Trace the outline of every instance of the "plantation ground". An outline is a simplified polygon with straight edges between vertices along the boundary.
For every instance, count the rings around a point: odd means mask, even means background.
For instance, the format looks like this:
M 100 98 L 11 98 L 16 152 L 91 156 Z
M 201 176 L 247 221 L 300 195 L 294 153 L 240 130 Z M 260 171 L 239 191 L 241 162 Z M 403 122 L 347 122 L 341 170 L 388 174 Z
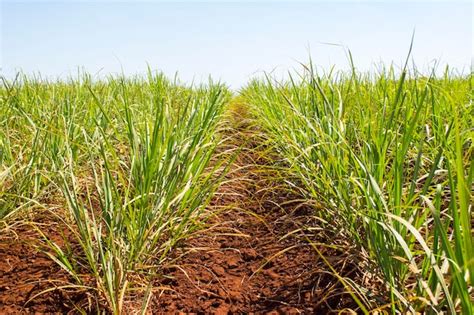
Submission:
M 212 207 L 220 210 L 209 222 L 209 228 L 196 234 L 179 247 L 171 256 L 172 265 L 164 268 L 165 277 L 157 279 L 149 310 L 153 312 L 173 312 L 238 313 L 275 311 L 283 313 L 313 313 L 357 307 L 325 263 L 305 240 L 305 236 L 318 243 L 330 243 L 329 236 L 319 231 L 314 232 L 302 231 L 286 236 L 290 232 L 307 227 L 314 227 L 318 224 L 312 217 L 311 208 L 299 201 L 297 196 L 285 189 L 285 184 L 272 169 L 271 161 L 259 142 L 258 132 L 247 125 L 243 118 L 235 117 L 235 127 L 229 131 L 230 138 L 226 145 L 233 148 L 242 147 L 223 184 L 213 199 Z M 90 292 L 67 288 L 49 291 L 29 300 L 46 289 L 68 285 L 68 278 L 64 271 L 49 258 L 35 249 L 39 235 L 27 223 L 14 227 L 0 238 L 0 313 L 74 312 L 74 305 L 91 310 L 95 308 L 88 299 Z M 347 245 L 341 244 L 341 249 L 321 247 L 323 254 L 340 274 L 360 280 L 362 276 L 349 253 Z M 47 227 L 46 234 L 60 244 L 66 230 L 49 216 L 40 214 L 31 219 Z M 131 312 L 140 307 L 142 296 L 139 294 L 126 302 L 125 313 Z
M 150 70 L 146 77 L 114 77 L 95 83 L 88 74 L 68 82 L 49 82 L 20 76 L 0 89 L 0 313 L 110 313 L 117 314 L 194 312 L 198 313 L 255 312 L 306 313 L 473 314 L 474 270 L 472 198 L 474 187 L 473 78 L 446 73 L 443 77 L 423 76 L 406 66 L 400 75 L 391 67 L 377 74 L 335 72 L 319 75 L 310 63 L 298 77 L 289 74 L 287 81 L 253 80 L 236 95 L 221 83 L 188 87 Z

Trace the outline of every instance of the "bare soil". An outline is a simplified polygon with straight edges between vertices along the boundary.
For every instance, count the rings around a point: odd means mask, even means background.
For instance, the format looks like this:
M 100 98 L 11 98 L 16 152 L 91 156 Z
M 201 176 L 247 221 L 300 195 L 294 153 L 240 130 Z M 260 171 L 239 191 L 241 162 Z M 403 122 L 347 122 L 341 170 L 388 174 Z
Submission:
M 74 309 L 77 303 L 82 303 L 86 296 L 84 292 L 72 291 L 65 287 L 72 283 L 66 272 L 40 249 L 40 235 L 28 224 L 22 224 L 6 231 L 0 238 L 0 314 L 36 314 L 67 313 Z M 59 223 L 41 213 L 41 218 L 37 218 L 37 222 L 46 236 L 58 244 L 63 245 L 64 237 L 68 238 L 67 231 L 61 229 Z

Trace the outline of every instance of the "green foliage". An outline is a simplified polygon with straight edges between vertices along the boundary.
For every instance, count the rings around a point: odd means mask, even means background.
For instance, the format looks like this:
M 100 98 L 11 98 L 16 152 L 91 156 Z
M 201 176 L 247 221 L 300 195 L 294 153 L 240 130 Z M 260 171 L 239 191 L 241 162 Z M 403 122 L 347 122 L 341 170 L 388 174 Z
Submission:
M 71 217 L 63 219 L 75 237 L 70 245 L 79 244 L 80 252 L 72 254 L 46 239 L 52 252 L 50 256 L 64 268 L 81 285 L 85 284 L 80 275 L 86 271 L 94 276 L 96 288 L 114 314 L 122 313 L 124 300 L 130 288 L 130 279 L 144 279 L 157 272 L 173 247 L 204 223 L 204 211 L 226 167 L 224 154 L 216 154 L 215 150 L 220 141 L 219 121 L 230 94 L 224 86 L 215 84 L 193 88 L 170 82 L 162 75 L 154 75 L 150 72 L 146 79 L 111 78 L 107 81 L 93 82 L 87 74 L 79 80 L 63 83 L 54 83 L 22 78 L 21 82 L 7 83 L 2 93 L 2 131 L 1 135 L 2 153 L 0 160 L 2 167 L 2 179 L 12 176 L 12 184 L 1 197 L 15 195 L 3 209 L 7 213 L 18 207 L 19 200 L 36 196 L 41 188 L 47 184 L 59 187 Z
M 324 205 L 324 211 L 318 211 L 318 215 L 327 222 L 327 228 L 338 230 L 367 254 L 377 273 L 384 280 L 390 293 L 389 304 L 393 313 L 417 312 L 435 313 L 443 311 L 473 313 L 472 303 L 474 266 L 472 226 L 472 196 L 474 165 L 472 160 L 473 142 L 473 109 L 470 78 L 447 75 L 441 78 L 410 74 L 406 66 L 398 76 L 392 67 L 375 76 L 365 75 L 356 72 L 319 75 L 311 64 L 297 79 L 291 76 L 287 82 L 279 83 L 268 77 L 266 81 L 253 81 L 242 91 L 255 116 L 280 155 L 285 158 L 288 170 L 296 180 L 292 185 L 302 188 L 309 198 L 316 200 Z

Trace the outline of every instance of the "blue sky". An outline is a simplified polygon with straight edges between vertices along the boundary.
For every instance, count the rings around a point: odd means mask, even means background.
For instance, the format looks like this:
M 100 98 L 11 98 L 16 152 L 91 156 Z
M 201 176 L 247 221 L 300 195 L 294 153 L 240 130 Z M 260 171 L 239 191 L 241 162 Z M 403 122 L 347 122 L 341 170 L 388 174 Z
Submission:
M 19 68 L 27 73 L 40 72 L 43 76 L 64 78 L 77 72 L 77 67 L 82 67 L 92 74 L 123 73 L 127 74 L 144 73 L 148 63 L 153 69 L 161 70 L 170 76 L 176 73 L 184 81 L 205 81 L 208 75 L 223 80 L 234 87 L 242 86 L 252 76 L 274 70 L 276 74 L 298 67 L 298 61 L 306 62 L 310 53 L 314 63 L 324 68 L 334 65 L 343 69 L 349 66 L 343 47 L 326 44 L 333 43 L 350 48 L 359 70 L 371 70 L 379 62 L 401 64 L 408 50 L 412 33 L 415 28 L 414 60 L 419 68 L 428 69 L 434 60 L 439 60 L 442 65 L 448 63 L 451 67 L 468 72 L 471 64 L 473 42 L 472 5 L 469 1 L 434 2 L 368 1 L 325 2 L 321 1 L 289 2 L 250 1 L 231 2 L 203 2 L 191 1 L 176 3 L 160 1 L 136 2 L 90 1 L 69 2 L 17 1 L 1 0 L 1 60 L 2 74 L 11 78 Z

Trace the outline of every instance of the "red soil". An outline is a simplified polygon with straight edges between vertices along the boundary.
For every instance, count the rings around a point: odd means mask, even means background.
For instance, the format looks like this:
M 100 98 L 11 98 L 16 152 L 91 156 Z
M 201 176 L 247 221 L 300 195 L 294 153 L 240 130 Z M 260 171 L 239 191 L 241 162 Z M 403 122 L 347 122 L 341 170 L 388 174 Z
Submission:
M 356 305 L 342 287 L 335 277 L 328 272 L 328 268 L 305 239 L 302 232 L 282 239 L 287 234 L 299 228 L 316 224 L 311 217 L 312 209 L 294 200 L 295 196 L 275 187 L 281 183 L 269 177 L 265 178 L 251 162 L 252 157 L 243 154 L 237 163 L 249 166 L 233 172 L 230 177 L 239 179 L 240 185 L 232 181 L 221 188 L 222 194 L 215 200 L 215 204 L 230 206 L 248 211 L 230 210 L 222 213 L 217 217 L 218 226 L 189 240 L 186 245 L 175 255 L 188 252 L 178 263 L 179 267 L 169 268 L 164 272 L 172 277 L 160 281 L 156 284 L 169 287 L 172 291 L 166 290 L 157 293 L 152 301 L 152 310 L 168 312 L 217 313 L 221 314 L 234 313 L 303 313 L 307 314 L 326 313 L 348 307 L 356 309 Z M 332 266 L 347 277 L 356 269 L 349 263 L 348 254 L 333 249 L 327 250 L 321 246 L 320 251 L 331 260 Z M 307 234 L 315 242 L 327 242 L 326 236 L 317 237 Z
M 37 247 L 40 236 L 30 225 L 18 225 L 0 237 L 0 314 L 37 313 L 66 313 L 73 309 L 75 304 L 84 300 L 85 294 L 75 291 L 71 293 L 68 289 L 53 289 L 70 284 L 70 280 L 68 276 L 56 263 Z M 63 244 L 63 234 L 56 223 L 50 219 L 40 226 L 45 234 L 58 244 Z M 41 293 L 46 290 L 51 292 Z

